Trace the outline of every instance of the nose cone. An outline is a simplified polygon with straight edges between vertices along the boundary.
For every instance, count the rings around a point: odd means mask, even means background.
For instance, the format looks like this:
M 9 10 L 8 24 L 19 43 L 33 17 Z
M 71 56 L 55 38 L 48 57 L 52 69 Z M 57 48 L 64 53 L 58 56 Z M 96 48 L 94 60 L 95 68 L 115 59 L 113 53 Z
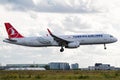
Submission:
M 118 41 L 117 38 L 113 37 L 112 42 L 117 42 Z
M 117 42 L 118 41 L 116 37 L 115 39 L 114 37 L 113 42 Z

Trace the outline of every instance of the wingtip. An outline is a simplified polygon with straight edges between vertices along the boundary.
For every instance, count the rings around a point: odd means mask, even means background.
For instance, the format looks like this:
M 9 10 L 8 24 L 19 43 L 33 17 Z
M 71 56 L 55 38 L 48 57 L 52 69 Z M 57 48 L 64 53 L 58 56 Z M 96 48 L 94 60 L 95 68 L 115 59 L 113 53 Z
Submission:
M 49 30 L 49 29 L 48 27 L 47 29 L 50 35 L 53 33 Z

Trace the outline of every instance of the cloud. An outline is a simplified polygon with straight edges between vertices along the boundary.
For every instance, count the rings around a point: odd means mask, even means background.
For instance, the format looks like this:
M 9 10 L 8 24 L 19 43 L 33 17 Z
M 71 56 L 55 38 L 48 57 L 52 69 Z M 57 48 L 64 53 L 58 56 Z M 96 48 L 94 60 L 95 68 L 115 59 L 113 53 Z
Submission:
M 15 10 L 24 11 L 30 11 L 45 12 L 53 12 L 58 13 L 56 12 L 65 13 L 88 13 L 99 12 L 95 9 L 93 8 L 95 7 L 91 7 L 92 3 L 92 1 L 90 0 L 63 0 L 65 1 L 57 0 L 41 0 L 37 1 L 37 2 L 36 4 L 36 0 L 24 0 L 26 1 L 18 0 L 0 0 L 0 4 L 2 5 L 6 5 L 6 8 L 10 10 L 17 11 Z
M 27 0 L 23 1 L 19 0 L 3 0 L 5 1 L 1 0 L 0 0 L 0 4 L 3 5 L 5 5 L 5 8 L 9 10 L 15 10 L 22 11 L 26 11 L 32 9 L 34 6 L 34 4 L 32 0 Z
M 88 21 L 83 20 L 83 18 L 81 16 L 66 16 L 65 19 L 63 20 L 63 22 L 62 22 L 64 26 L 67 26 L 64 28 L 66 31 L 70 31 L 70 32 L 77 32 L 81 30 L 82 31 L 82 30 L 88 30 L 92 28 L 89 23 L 87 23 Z M 70 27 L 72 27 L 70 28 Z M 71 29 L 71 28 L 73 28 Z
M 93 12 L 97 12 L 93 9 L 91 9 L 89 5 L 91 4 L 87 2 L 89 1 L 85 0 L 87 1 L 83 0 L 67 0 L 63 1 L 59 0 L 44 0 L 46 1 L 41 1 L 35 6 L 37 6 L 36 10 L 46 12 L 58 12 L 65 13 L 63 12 L 72 13 L 70 12 L 75 13 L 73 12 L 78 13 Z

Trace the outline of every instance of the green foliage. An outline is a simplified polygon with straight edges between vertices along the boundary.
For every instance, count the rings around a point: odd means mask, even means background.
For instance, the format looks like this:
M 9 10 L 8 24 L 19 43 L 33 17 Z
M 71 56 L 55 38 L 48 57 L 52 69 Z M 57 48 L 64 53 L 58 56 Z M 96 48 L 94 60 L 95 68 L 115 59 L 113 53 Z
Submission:
M 103 76 L 108 79 L 109 77 L 109 79 L 112 78 L 118 78 L 120 76 L 120 72 L 116 71 L 117 72 L 108 73 L 104 73 Z
M 40 75 L 36 75 L 35 78 L 37 79 L 41 79 Z
M 87 71 L 73 70 L 69 70 L 65 71 L 61 70 L 49 70 L 45 71 L 0 71 L 0 80 L 120 80 L 120 71 Z
M 85 75 L 81 75 L 77 77 L 79 78 L 77 79 L 88 79 L 90 77 Z

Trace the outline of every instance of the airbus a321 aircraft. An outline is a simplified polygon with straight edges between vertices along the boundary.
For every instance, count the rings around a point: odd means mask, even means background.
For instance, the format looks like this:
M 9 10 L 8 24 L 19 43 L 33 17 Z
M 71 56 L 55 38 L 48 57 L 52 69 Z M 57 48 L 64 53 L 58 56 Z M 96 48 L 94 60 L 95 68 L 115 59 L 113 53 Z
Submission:
M 6 30 L 8 34 L 8 39 L 7 37 L 4 41 L 3 39 L 3 42 L 7 42 L 8 43 L 20 45 L 24 46 L 37 47 L 41 47 L 56 46 L 61 47 L 60 52 L 63 52 L 64 51 L 64 47 L 67 48 L 74 49 L 72 48 L 77 48 L 81 45 L 85 45 L 98 44 L 104 44 L 104 49 L 106 49 L 106 45 L 105 44 L 116 42 L 117 40 L 116 38 L 109 34 L 84 34 L 80 35 L 82 34 L 74 35 L 61 35 L 57 36 L 53 34 L 52 33 L 49 29 L 47 29 L 49 33 L 49 35 L 37 37 L 25 37 L 18 32 L 10 23 L 5 23 Z

